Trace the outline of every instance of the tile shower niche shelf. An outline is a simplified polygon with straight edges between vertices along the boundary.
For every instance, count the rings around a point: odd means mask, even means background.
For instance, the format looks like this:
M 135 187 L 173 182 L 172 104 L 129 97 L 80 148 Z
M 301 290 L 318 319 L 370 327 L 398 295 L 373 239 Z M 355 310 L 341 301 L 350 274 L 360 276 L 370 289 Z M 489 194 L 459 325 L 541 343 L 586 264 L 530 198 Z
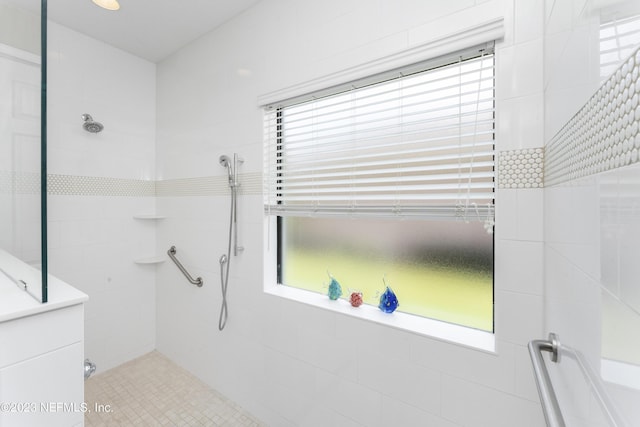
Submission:
M 155 214 L 137 214 L 133 216 L 134 219 L 153 220 L 163 219 L 167 217 L 161 215 Z
M 157 264 L 165 262 L 165 257 L 163 256 L 155 256 L 151 257 L 134 259 L 134 263 L 139 264 Z
M 162 263 L 166 260 L 164 255 L 158 255 L 154 256 L 134 259 L 134 263 L 139 264 L 157 264 Z M 148 220 L 158 220 L 166 218 L 165 216 L 157 214 L 151 213 L 143 213 L 139 214 L 132 215 L 134 219 Z

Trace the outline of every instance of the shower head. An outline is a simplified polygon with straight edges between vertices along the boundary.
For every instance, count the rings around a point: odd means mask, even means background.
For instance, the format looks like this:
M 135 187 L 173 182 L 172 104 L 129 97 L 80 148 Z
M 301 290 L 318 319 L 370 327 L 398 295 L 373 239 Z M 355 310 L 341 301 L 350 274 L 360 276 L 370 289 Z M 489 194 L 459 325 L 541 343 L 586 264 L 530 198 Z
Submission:
M 231 162 L 230 158 L 229 157 L 225 155 L 221 155 L 219 159 L 220 164 L 224 167 L 226 167 L 230 166 Z
M 93 121 L 93 119 L 91 115 L 86 113 L 82 115 L 83 122 L 84 121 L 83 125 L 83 129 L 91 133 L 98 133 L 103 130 L 104 126 L 101 123 Z

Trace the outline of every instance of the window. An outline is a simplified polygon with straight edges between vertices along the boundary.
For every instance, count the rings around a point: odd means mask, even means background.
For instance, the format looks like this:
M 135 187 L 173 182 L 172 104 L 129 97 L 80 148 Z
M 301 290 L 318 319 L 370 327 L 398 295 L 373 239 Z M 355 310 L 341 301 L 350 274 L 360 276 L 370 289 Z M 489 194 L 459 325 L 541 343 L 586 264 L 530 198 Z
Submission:
M 600 34 L 600 77 L 601 81 L 605 80 L 618 68 L 622 61 L 627 59 L 640 43 L 640 15 L 634 15 L 623 18 L 606 17 L 606 15 L 601 17 Z
M 483 46 L 445 58 L 377 76 L 347 85 L 267 107 L 265 111 L 265 212 L 278 218 L 278 284 L 325 294 L 332 276 L 341 284 L 344 300 L 353 292 L 362 292 L 364 303 L 376 306 L 387 284 L 391 287 L 399 300 L 398 311 L 489 331 L 493 331 L 494 97 L 494 65 L 492 46 Z

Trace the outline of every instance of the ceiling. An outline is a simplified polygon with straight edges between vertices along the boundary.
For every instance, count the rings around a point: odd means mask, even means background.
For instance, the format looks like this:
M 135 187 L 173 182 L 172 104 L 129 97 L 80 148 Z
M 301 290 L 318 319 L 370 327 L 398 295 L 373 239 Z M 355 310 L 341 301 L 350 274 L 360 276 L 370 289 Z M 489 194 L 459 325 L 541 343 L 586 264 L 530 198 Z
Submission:
M 177 50 L 229 20 L 258 2 L 258 0 L 120 0 L 120 11 L 108 11 L 94 5 L 91 0 L 55 0 L 48 2 L 48 16 L 50 20 L 153 62 L 159 62 Z M 40 0 L 10 0 L 23 8 L 39 11 Z

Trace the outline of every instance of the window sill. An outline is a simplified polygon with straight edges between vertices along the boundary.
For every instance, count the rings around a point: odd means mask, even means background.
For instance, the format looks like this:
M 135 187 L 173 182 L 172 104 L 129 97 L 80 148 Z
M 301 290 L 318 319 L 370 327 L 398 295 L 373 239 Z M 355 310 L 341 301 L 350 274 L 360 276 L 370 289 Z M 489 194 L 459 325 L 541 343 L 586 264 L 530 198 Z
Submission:
M 418 334 L 427 337 L 495 354 L 495 334 L 435 320 L 398 312 L 390 314 L 382 312 L 376 307 L 365 305 L 356 308 L 351 306 L 348 301 L 341 299 L 334 302 L 325 296 L 304 290 L 273 284 L 265 286 L 265 293 L 325 309 L 334 312 L 374 322 L 383 325 Z

